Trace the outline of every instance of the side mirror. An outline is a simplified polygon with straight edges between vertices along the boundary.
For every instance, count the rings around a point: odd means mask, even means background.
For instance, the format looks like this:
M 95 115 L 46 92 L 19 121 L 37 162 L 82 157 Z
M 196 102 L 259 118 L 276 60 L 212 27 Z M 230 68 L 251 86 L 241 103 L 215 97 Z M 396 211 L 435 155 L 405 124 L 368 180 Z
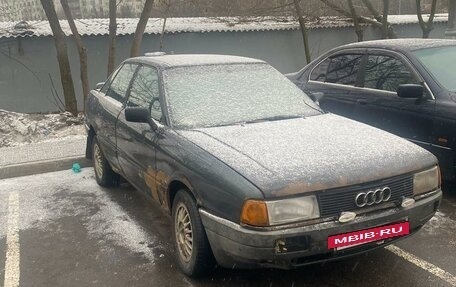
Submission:
M 98 84 L 97 82 L 95 89 L 98 90 L 102 90 L 100 89 L 104 86 L 105 82 L 99 82 Z
M 125 110 L 125 119 L 130 122 L 143 123 L 149 123 L 150 115 L 149 117 L 149 112 L 147 108 L 137 107 L 126 107 Z
M 403 84 L 398 87 L 397 92 L 398 96 L 402 98 L 422 98 L 424 94 L 424 88 L 422 85 L 416 84 Z

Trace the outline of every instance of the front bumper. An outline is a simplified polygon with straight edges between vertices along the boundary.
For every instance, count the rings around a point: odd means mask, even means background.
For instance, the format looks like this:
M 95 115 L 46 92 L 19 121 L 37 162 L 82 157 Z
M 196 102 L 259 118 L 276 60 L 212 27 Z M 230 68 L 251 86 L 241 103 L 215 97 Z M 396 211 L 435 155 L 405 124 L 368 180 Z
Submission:
M 320 262 L 338 259 L 361 253 L 390 244 L 405 237 L 387 239 L 379 242 L 374 242 L 338 251 L 327 249 L 327 236 L 355 231 L 402 221 L 410 221 L 410 232 L 409 236 L 419 230 L 435 213 L 439 207 L 443 191 L 439 190 L 431 195 L 416 201 L 414 205 L 406 208 L 398 207 L 359 215 L 352 221 L 348 223 L 340 223 L 336 221 L 332 221 L 309 225 L 276 230 L 254 230 L 246 228 L 232 222 L 213 215 L 204 210 L 200 209 L 201 218 L 213 252 L 219 264 L 227 268 L 247 268 L 270 267 L 287 269 Z

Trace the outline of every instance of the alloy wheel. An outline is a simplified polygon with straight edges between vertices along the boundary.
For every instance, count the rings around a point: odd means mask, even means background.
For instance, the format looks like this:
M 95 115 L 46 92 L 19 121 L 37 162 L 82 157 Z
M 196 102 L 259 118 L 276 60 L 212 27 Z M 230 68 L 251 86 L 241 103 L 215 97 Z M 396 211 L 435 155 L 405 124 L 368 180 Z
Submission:
M 185 205 L 180 203 L 178 207 L 175 219 L 175 234 L 177 242 L 177 246 L 179 251 L 180 256 L 184 262 L 189 262 L 191 258 L 193 251 L 193 238 L 192 225 L 189 213 Z

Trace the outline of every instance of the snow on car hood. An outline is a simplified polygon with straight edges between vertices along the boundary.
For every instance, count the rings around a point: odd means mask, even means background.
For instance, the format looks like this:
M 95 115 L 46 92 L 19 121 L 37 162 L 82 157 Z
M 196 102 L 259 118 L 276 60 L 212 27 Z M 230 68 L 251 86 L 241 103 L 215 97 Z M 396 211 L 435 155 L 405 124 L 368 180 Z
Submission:
M 429 152 L 401 138 L 370 126 L 331 114 L 327 114 L 313 117 L 231 126 L 207 128 L 177 132 L 183 136 L 227 164 L 262 190 L 266 198 L 281 196 L 358 184 L 416 171 L 437 164 L 437 159 Z

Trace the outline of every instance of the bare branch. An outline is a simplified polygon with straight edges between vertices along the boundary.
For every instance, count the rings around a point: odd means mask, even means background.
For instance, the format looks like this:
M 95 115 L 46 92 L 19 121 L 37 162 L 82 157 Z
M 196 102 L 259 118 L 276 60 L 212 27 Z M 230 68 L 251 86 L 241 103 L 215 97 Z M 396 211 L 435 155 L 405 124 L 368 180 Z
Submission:
M 362 0 L 362 1 L 369 11 L 378 22 L 382 22 L 382 17 L 378 11 L 375 8 L 370 0 Z
M 333 3 L 329 0 L 319 0 L 322 2 L 332 9 L 340 14 L 349 18 L 352 18 L 352 14 L 348 11 Z M 367 23 L 373 25 L 378 28 L 383 29 L 383 25 L 381 21 L 379 22 L 376 18 L 375 20 L 371 18 L 362 16 L 358 16 L 359 22 Z M 391 38 L 396 38 L 396 36 L 390 24 L 388 24 L 388 36 Z M 364 0 L 362 1 L 367 1 L 372 5 L 369 0 Z M 378 12 L 375 13 L 378 14 Z

